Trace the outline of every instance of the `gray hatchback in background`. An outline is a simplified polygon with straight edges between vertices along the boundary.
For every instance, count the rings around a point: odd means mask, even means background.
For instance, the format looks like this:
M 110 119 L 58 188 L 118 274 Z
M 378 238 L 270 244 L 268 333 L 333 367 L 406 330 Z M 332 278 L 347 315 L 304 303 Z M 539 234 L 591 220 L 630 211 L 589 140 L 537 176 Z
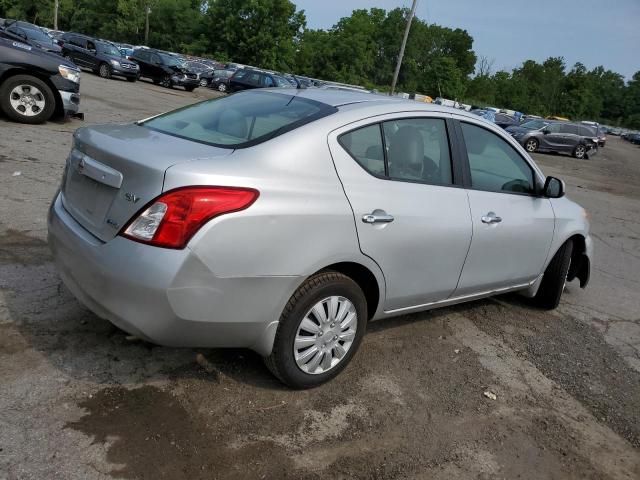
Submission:
M 512 126 L 505 128 L 530 154 L 537 151 L 562 153 L 571 155 L 579 159 L 587 158 L 597 152 L 598 142 L 598 135 L 594 128 L 581 123 L 545 120 L 531 120 L 518 126 Z
M 589 280 L 592 249 L 587 212 L 564 196 L 564 182 L 544 175 L 520 145 L 501 129 L 467 112 L 363 93 L 320 89 L 253 90 L 205 102 L 132 124 L 98 126 L 77 130 L 60 189 L 51 206 L 48 219 L 49 241 L 62 279 L 76 297 L 97 314 L 132 334 L 166 346 L 247 347 L 263 355 L 270 370 L 285 383 L 296 388 L 313 387 L 337 375 L 353 359 L 369 321 L 464 302 L 508 291 L 519 291 L 543 308 L 557 307 L 566 282 L 577 278 L 583 288 Z

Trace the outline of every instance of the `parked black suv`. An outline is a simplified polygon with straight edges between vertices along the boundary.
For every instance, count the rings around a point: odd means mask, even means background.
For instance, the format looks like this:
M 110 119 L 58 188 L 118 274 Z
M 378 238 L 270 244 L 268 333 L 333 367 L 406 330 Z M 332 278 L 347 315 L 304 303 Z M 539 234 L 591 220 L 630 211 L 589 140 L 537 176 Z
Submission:
M 221 92 L 228 92 L 228 84 L 231 77 L 235 74 L 236 70 L 217 69 L 210 72 L 208 72 L 200 75 L 200 86 L 208 86 L 213 89 L 216 89 Z
M 38 26 L 27 22 L 17 21 L 10 21 L 10 23 L 5 23 L 4 33 L 9 34 L 5 36 L 21 42 L 24 42 L 43 50 L 52 53 L 60 53 L 62 48 Z
M 130 57 L 130 59 L 138 64 L 140 69 L 139 76 L 151 79 L 154 83 L 159 84 L 170 89 L 175 85 L 181 86 L 190 92 L 199 86 L 199 81 L 198 74 L 189 70 L 178 58 L 166 52 L 158 50 L 157 49 L 136 49 Z
M 228 86 L 228 90 L 232 92 L 249 89 L 280 87 L 291 87 L 292 85 L 283 77 L 274 73 L 251 69 L 240 69 L 229 79 Z
M 118 76 L 125 77 L 128 81 L 133 82 L 137 80 L 139 69 L 138 65 L 122 56 L 121 52 L 115 45 L 110 42 L 102 40 L 76 33 L 68 32 L 61 36 L 60 40 L 62 48 L 62 55 L 71 60 L 79 67 L 89 69 L 98 74 L 103 78 L 109 78 L 112 76 Z
M 597 151 L 598 141 L 596 132 L 589 126 L 577 123 L 545 120 L 531 120 L 518 126 L 507 127 L 506 130 L 531 153 L 538 151 L 547 151 L 570 154 L 579 159 L 586 158 Z
M 23 123 L 35 124 L 44 122 L 55 114 L 78 114 L 80 100 L 79 91 L 80 70 L 70 62 L 57 55 L 45 52 L 33 46 L 22 43 L 0 34 L 0 108 L 10 119 Z

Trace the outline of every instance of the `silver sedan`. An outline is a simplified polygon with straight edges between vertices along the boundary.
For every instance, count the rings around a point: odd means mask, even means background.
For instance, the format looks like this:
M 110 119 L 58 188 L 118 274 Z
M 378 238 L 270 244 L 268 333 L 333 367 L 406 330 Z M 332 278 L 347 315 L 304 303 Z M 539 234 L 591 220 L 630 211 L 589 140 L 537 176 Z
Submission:
M 566 282 L 577 279 L 583 288 L 589 280 L 592 249 L 587 212 L 564 196 L 564 182 L 544 175 L 521 146 L 500 128 L 464 111 L 358 92 L 315 89 L 253 90 L 197 104 L 132 124 L 83 128 L 76 131 L 61 186 L 49 211 L 49 240 L 62 280 L 84 305 L 129 333 L 166 346 L 246 347 L 262 355 L 273 374 L 295 389 L 315 386 L 337 375 L 355 355 L 369 321 L 469 301 L 504 292 L 519 291 L 542 309 L 557 307 Z

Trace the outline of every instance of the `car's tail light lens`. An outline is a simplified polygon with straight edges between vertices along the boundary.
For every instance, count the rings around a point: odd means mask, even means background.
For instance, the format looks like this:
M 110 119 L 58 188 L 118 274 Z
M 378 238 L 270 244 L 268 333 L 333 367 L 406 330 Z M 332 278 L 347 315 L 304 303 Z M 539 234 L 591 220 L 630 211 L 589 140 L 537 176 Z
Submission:
M 247 188 L 225 187 L 189 187 L 173 190 L 163 194 L 144 208 L 136 215 L 130 223 L 123 228 L 121 235 L 132 240 L 160 247 L 176 249 L 183 249 L 195 233 L 207 222 L 215 217 L 225 214 L 239 211 L 247 208 L 259 197 L 259 191 Z

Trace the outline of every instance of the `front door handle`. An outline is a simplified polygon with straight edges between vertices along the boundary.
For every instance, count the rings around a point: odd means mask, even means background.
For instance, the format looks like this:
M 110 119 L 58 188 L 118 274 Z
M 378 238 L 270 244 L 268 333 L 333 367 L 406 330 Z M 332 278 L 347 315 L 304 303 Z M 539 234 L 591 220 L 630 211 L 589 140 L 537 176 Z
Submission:
M 493 212 L 490 212 L 481 218 L 482 222 L 487 224 L 500 223 L 502 220 L 502 218 L 498 216 Z
M 362 220 L 363 222 L 368 224 L 383 223 L 389 223 L 393 221 L 394 217 L 388 214 L 383 210 L 379 209 L 375 209 L 372 213 L 363 215 Z

